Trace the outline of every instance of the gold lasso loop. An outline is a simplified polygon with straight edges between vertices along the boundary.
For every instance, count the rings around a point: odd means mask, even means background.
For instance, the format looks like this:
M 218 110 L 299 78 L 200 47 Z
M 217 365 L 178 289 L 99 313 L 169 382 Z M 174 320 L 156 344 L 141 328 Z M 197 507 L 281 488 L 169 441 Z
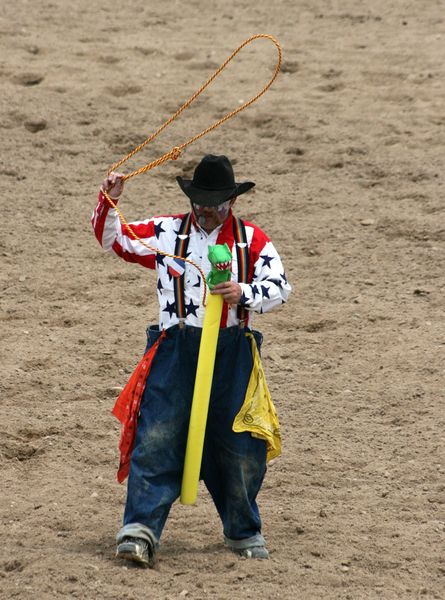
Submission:
M 184 111 L 210 84 L 236 55 L 247 45 L 255 40 L 262 38 L 268 39 L 274 43 L 278 52 L 278 59 L 271 79 L 258 94 L 201 132 L 179 146 L 175 147 L 157 159 L 122 177 L 123 181 L 142 173 L 146 172 L 170 160 L 176 160 L 181 154 L 182 150 L 246 108 L 262 96 L 270 87 L 280 71 L 282 59 L 282 53 L 281 46 L 275 38 L 268 34 L 258 34 L 252 36 L 243 42 L 222 64 L 204 84 L 153 134 L 109 169 L 108 174 L 115 170 L 141 150 L 154 139 Z M 131 235 L 149 249 L 163 255 L 174 258 L 179 258 L 193 265 L 202 274 L 204 283 L 203 304 L 206 305 L 206 279 L 201 269 L 194 263 L 188 259 L 172 255 L 152 247 L 138 237 L 115 204 L 106 192 L 102 190 L 108 202 L 117 212 L 121 220 L 126 226 Z
M 210 84 L 236 55 L 247 45 L 257 39 L 263 38 L 271 40 L 276 46 L 278 53 L 278 59 L 272 76 L 270 80 L 258 94 L 242 105 L 225 116 L 203 131 L 179 146 L 175 147 L 164 155 L 141 168 L 128 174 L 123 177 L 124 181 L 139 174 L 147 171 L 169 160 L 176 160 L 180 155 L 182 150 L 246 108 L 262 96 L 269 88 L 277 76 L 281 68 L 282 56 L 281 46 L 275 38 L 268 34 L 258 34 L 250 37 L 240 45 L 199 89 L 153 134 L 118 162 L 109 169 L 108 173 L 115 170 L 141 150 L 154 139 L 184 111 Z

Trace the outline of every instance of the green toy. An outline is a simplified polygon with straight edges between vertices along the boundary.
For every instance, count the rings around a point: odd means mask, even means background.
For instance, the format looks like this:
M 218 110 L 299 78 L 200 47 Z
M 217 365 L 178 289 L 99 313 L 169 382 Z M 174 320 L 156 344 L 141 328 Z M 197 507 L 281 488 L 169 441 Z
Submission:
M 213 289 L 217 284 L 229 281 L 231 277 L 231 271 L 232 255 L 226 242 L 224 245 L 217 244 L 213 246 L 209 246 L 208 255 L 209 260 L 212 266 L 211 270 L 206 278 L 207 283 L 210 289 Z

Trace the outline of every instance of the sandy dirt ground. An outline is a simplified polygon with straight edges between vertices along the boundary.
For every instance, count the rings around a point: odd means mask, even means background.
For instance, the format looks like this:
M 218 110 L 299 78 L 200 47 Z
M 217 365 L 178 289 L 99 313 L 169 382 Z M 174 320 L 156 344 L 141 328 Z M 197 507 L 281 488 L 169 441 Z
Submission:
M 444 598 L 445 467 L 443 462 L 444 274 L 445 10 L 440 0 L 289 0 L 156 2 L 152 1 L 1 1 L 0 22 L 0 177 L 2 197 L 1 273 L 0 598 L 47 600 L 55 598 L 132 599 L 433 599 Z M 207 151 L 233 157 L 238 178 L 256 180 L 256 190 L 238 201 L 238 215 L 255 221 L 269 233 L 283 258 L 294 292 L 286 307 L 255 319 L 265 336 L 264 366 L 282 422 L 284 453 L 269 469 L 259 500 L 271 555 L 270 561 L 243 561 L 224 548 L 218 516 L 204 488 L 195 507 L 173 506 L 155 570 L 138 570 L 114 560 L 114 536 L 121 523 L 126 488 L 115 481 L 119 427 L 109 411 L 145 347 L 145 327 L 157 319 L 154 273 L 104 254 L 91 233 L 90 217 L 105 170 L 162 124 L 238 45 L 254 33 L 271 33 L 283 44 L 283 72 L 262 100 L 188 149 L 180 159 L 129 181 L 121 207 L 130 220 L 185 210 L 185 199 L 173 177 L 191 172 L 197 160 Z M 257 92 L 272 73 L 276 52 L 271 42 L 261 40 L 245 49 L 203 97 L 125 169 L 137 168 L 195 134 Z

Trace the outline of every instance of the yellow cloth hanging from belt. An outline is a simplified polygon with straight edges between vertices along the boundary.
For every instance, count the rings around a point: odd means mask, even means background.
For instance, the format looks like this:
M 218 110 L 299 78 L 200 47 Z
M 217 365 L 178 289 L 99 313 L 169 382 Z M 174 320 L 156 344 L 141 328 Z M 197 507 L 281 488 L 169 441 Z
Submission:
M 252 436 L 266 441 L 267 447 L 267 462 L 281 454 L 281 440 L 280 427 L 277 414 L 271 398 L 260 357 L 254 337 L 251 333 L 246 335 L 251 339 L 253 362 L 252 371 L 248 385 L 244 402 L 239 412 L 236 416 L 232 428 L 234 432 L 250 432 Z

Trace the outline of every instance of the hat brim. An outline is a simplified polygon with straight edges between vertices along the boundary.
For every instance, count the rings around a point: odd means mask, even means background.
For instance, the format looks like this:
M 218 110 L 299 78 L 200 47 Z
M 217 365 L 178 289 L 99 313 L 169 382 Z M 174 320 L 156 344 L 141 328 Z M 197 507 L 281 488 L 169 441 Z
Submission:
M 205 206 L 216 206 L 232 198 L 240 195 L 246 192 L 255 186 L 254 182 L 235 183 L 233 187 L 220 190 L 207 190 L 194 186 L 192 180 L 183 179 L 181 176 L 177 176 L 176 179 L 181 189 L 188 197 L 193 202 Z

